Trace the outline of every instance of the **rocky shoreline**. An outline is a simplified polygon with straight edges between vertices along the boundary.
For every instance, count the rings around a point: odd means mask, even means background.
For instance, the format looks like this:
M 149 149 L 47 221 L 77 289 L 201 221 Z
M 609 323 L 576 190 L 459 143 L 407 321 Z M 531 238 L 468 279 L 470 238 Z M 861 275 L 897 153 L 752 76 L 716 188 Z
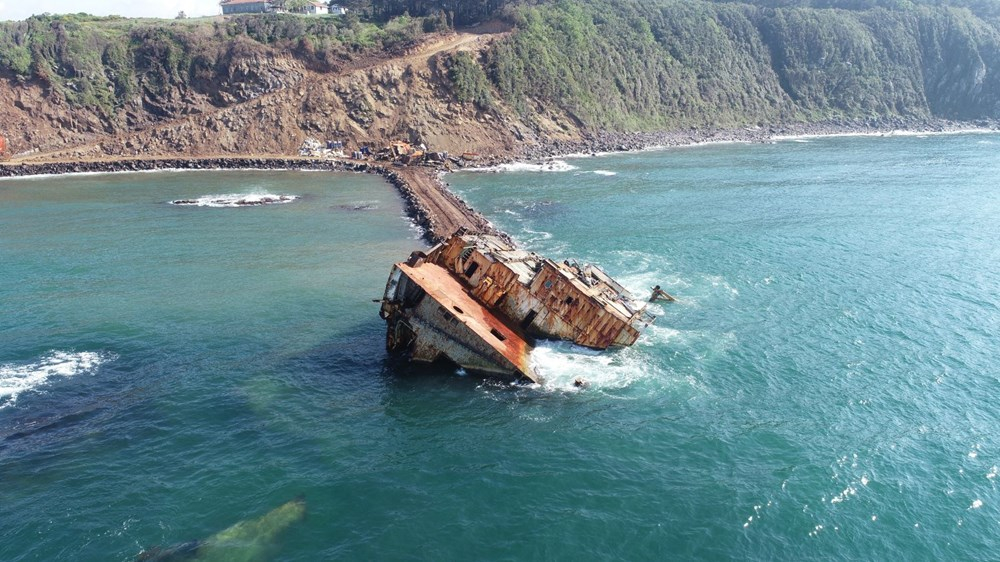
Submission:
M 406 214 L 421 230 L 426 241 L 432 244 L 442 241 L 458 228 L 491 233 L 511 241 L 510 236 L 496 228 L 481 214 L 452 192 L 434 169 L 411 167 L 395 169 L 371 162 L 299 158 L 214 157 L 210 158 L 161 158 L 0 164 L 0 178 L 56 174 L 134 172 L 160 170 L 224 170 L 245 169 L 268 170 L 319 170 L 378 174 L 401 194 Z M 601 132 L 575 141 L 556 141 L 524 147 L 512 154 L 490 156 L 476 164 L 488 166 L 515 161 L 543 160 L 573 154 L 590 154 L 639 150 L 655 147 L 687 146 L 709 142 L 769 142 L 781 137 L 798 136 L 889 134 L 902 131 L 914 133 L 942 133 L 978 130 L 1000 131 L 1000 120 L 965 122 L 929 119 L 900 119 L 874 119 L 860 122 L 834 121 L 822 123 L 777 125 L 735 129 L 692 129 L 676 131 L 644 133 Z
M 538 145 L 524 147 L 509 158 L 500 157 L 489 161 L 489 166 L 516 160 L 540 160 L 574 154 L 589 154 L 641 150 L 653 147 L 670 147 L 687 146 L 712 142 L 765 143 L 783 137 L 812 136 L 892 134 L 900 132 L 919 133 L 953 133 L 976 130 L 1000 131 L 1000 120 L 987 119 L 965 122 L 939 119 L 901 118 L 875 118 L 862 121 L 840 120 L 812 123 L 796 123 L 731 129 L 715 128 L 692 128 L 684 130 L 657 132 L 599 132 L 576 141 L 554 141 Z
M 103 160 L 72 162 L 21 163 L 0 165 L 0 177 L 13 177 L 56 174 L 132 172 L 172 169 L 181 170 L 248 169 L 268 169 L 277 170 L 290 169 L 371 172 L 380 167 L 361 162 L 350 162 L 296 158 L 247 158 L 220 157 L 216 158 L 166 158 Z

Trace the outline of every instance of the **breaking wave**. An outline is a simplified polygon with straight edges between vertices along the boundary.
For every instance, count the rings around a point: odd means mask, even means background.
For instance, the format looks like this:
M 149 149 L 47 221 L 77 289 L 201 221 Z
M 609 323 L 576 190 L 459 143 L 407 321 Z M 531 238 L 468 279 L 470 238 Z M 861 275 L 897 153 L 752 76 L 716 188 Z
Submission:
M 289 203 L 298 199 L 297 195 L 278 195 L 267 193 L 250 193 L 248 194 L 237 194 L 207 195 L 194 199 L 181 199 L 170 201 L 171 205 L 209 207 L 236 207 L 257 206 Z
M 594 170 L 593 173 L 597 175 L 606 176 L 613 176 L 617 175 L 617 172 L 606 170 Z
M 530 365 L 543 381 L 532 387 L 544 392 L 593 392 L 610 393 L 627 388 L 640 388 L 656 393 L 664 391 L 703 394 L 710 392 L 701 380 L 700 362 L 729 352 L 735 344 L 734 335 L 697 331 L 683 331 L 655 324 L 647 327 L 634 345 L 626 348 L 600 351 L 582 347 L 566 341 L 544 341 L 537 344 L 530 354 Z M 678 370 L 662 352 L 666 347 L 678 353 L 695 357 L 696 363 Z M 579 378 L 583 386 L 576 385 Z
M 586 388 L 609 389 L 624 388 L 639 380 L 654 376 L 656 367 L 647 360 L 644 354 L 633 348 L 613 351 L 600 351 L 578 346 L 568 342 L 547 342 L 539 344 L 532 352 L 530 360 L 533 368 L 543 380 L 542 386 L 546 389 L 564 391 L 580 389 L 575 383 L 579 379 L 585 382 Z
M 56 377 L 69 377 L 94 371 L 101 365 L 116 358 L 115 354 L 92 352 L 74 352 L 52 351 L 36 361 L 24 364 L 8 363 L 0 364 L 0 409 L 13 405 L 22 393 L 40 388 Z
M 483 168 L 477 168 L 471 169 L 468 171 L 487 172 L 567 172 L 579 169 L 563 160 L 550 160 L 544 162 L 538 163 L 516 162 Z

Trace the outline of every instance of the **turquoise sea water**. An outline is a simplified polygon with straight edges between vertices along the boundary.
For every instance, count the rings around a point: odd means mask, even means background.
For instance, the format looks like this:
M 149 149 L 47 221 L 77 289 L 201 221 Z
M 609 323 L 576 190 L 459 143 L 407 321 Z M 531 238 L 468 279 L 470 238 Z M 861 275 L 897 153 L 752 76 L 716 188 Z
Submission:
M 376 304 L 391 263 L 421 246 L 392 188 L 367 175 L 284 172 L 176 172 L 7 180 L 0 187 L 0 560 L 132 560 L 142 548 L 204 538 L 304 494 L 308 516 L 290 526 L 264 560 L 528 559 L 991 560 L 999 553 L 1000 373 L 995 356 L 1000 325 L 1000 167 L 998 134 L 918 137 L 806 139 L 766 145 L 717 145 L 559 161 L 543 167 L 448 176 L 454 189 L 527 247 L 554 258 L 574 257 L 599 264 L 639 294 L 662 284 L 679 302 L 653 306 L 661 317 L 634 347 L 605 354 L 546 343 L 534 355 L 546 385 L 516 388 L 440 369 L 400 365 L 386 358 Z M 212 194 L 296 194 L 291 203 L 251 208 L 180 207 L 166 201 Z M 578 375 L 592 383 L 581 391 L 571 385 Z

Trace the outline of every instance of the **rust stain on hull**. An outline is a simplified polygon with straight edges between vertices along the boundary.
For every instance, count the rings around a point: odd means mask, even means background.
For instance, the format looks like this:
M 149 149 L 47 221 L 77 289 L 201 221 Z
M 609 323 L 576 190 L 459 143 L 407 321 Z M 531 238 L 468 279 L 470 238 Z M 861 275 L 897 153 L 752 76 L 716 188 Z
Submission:
M 529 357 L 534 339 L 559 339 L 596 349 L 631 345 L 655 318 L 646 311 L 646 304 L 635 300 L 630 293 L 598 267 L 566 261 L 560 263 L 517 248 L 497 235 L 471 234 L 461 230 L 426 253 L 414 252 L 408 261 L 395 264 L 387 283 L 380 314 L 387 322 L 387 349 L 418 361 L 433 361 L 444 357 L 469 370 L 541 382 L 538 375 L 532 370 Z
M 392 352 L 404 352 L 411 360 L 432 362 L 444 356 L 464 368 L 480 372 L 516 378 L 524 377 L 538 383 L 538 378 L 530 367 L 529 356 L 532 346 L 488 309 L 470 297 L 447 271 L 435 264 L 425 263 L 415 267 L 400 262 L 394 266 L 383 302 L 382 314 L 387 322 L 387 349 Z

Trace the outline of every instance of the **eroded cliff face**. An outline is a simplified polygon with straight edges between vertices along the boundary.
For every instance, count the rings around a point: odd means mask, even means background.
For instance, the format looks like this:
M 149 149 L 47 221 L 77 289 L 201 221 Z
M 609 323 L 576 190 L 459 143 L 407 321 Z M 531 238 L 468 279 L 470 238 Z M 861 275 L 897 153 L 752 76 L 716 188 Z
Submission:
M 168 157 L 294 155 L 305 139 L 346 141 L 348 148 L 405 140 L 438 150 L 511 156 L 542 141 L 555 151 L 618 149 L 619 143 L 588 144 L 589 140 L 657 131 L 711 139 L 713 129 L 738 132 L 788 126 L 831 126 L 834 130 L 920 128 L 935 120 L 1000 121 L 1000 32 L 993 21 L 950 7 L 852 11 L 805 8 L 766 8 L 740 3 L 674 2 L 657 7 L 638 0 L 585 0 L 527 3 L 507 18 L 461 32 L 415 32 L 396 38 L 392 21 L 383 28 L 288 16 L 156 24 L 66 16 L 5 24 L 0 43 L 0 135 L 5 136 L 15 160 L 69 160 L 126 157 Z M 365 30 L 384 34 L 381 44 L 361 37 Z
M 470 103 L 458 103 L 450 90 L 443 61 L 458 50 L 479 51 L 507 30 L 491 33 L 453 33 L 433 35 L 400 56 L 349 61 L 337 69 L 312 70 L 293 56 L 274 52 L 231 60 L 220 74 L 199 76 L 188 83 L 175 83 L 155 88 L 143 84 L 131 99 L 109 119 L 88 108 L 72 107 L 57 93 L 36 82 L 0 81 L 0 120 L 15 160 L 70 160 L 115 157 L 159 157 L 233 155 L 294 155 L 306 138 L 346 141 L 351 148 L 366 143 L 380 145 L 400 139 L 451 152 L 509 153 L 520 143 L 545 138 L 573 138 L 578 130 L 548 122 L 523 124 L 500 104 L 486 111 Z

